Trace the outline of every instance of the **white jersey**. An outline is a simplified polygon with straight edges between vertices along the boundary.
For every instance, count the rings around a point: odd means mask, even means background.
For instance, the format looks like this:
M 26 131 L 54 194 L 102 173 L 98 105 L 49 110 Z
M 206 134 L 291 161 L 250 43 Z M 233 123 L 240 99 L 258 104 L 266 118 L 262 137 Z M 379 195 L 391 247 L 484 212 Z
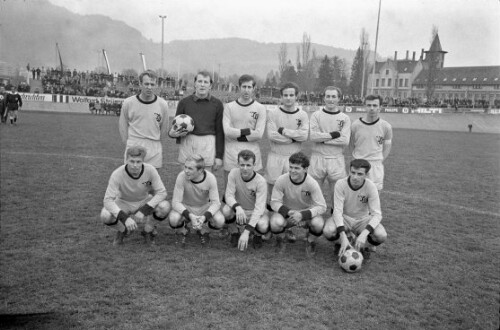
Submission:
M 351 134 L 352 156 L 356 159 L 364 159 L 370 161 L 383 161 L 383 149 L 384 143 L 391 143 L 392 137 L 392 126 L 386 121 L 380 118 L 372 123 L 367 123 L 361 118 L 353 122 L 351 126 Z
M 129 203 L 138 203 L 147 199 L 152 189 L 154 193 L 153 198 L 146 203 L 153 208 L 167 198 L 167 193 L 163 183 L 156 169 L 151 164 L 143 163 L 143 168 L 138 178 L 132 177 L 127 170 L 126 164 L 118 167 L 112 174 L 109 180 L 108 186 L 105 193 L 104 202 L 104 206 L 115 218 L 121 210 L 116 203 L 118 199 Z
M 343 155 L 344 148 L 349 144 L 351 132 L 351 123 L 350 119 L 346 114 L 339 111 L 333 112 L 329 112 L 324 109 L 315 112 L 311 115 L 310 122 L 310 139 L 313 143 L 312 149 L 312 153 L 320 155 L 326 158 L 334 158 L 340 155 Z M 331 132 L 339 132 L 341 137 L 332 138 Z
M 225 139 L 224 164 L 224 170 L 229 171 L 237 166 L 238 162 L 237 156 L 240 151 L 245 149 L 250 150 L 256 155 L 255 166 L 255 170 L 259 171 L 262 167 L 262 162 L 259 142 L 262 138 L 265 130 L 267 113 L 265 106 L 253 100 L 250 104 L 245 105 L 240 104 L 237 100 L 224 105 L 223 124 Z
M 382 216 L 379 196 L 377 188 L 371 180 L 366 179 L 363 185 L 356 189 L 352 188 L 349 181 L 349 177 L 338 180 L 334 189 L 334 208 L 333 217 L 336 225 L 339 226 L 343 225 L 343 216 L 345 215 L 356 220 L 360 220 L 369 215 L 372 217 L 369 223 L 373 228 L 377 227 L 381 220 Z
M 172 208 L 179 213 L 181 213 L 186 209 L 186 205 L 194 207 L 201 207 L 207 204 L 211 204 L 208 210 L 213 216 L 220 208 L 220 203 L 216 178 L 210 171 L 204 171 L 204 175 L 201 181 L 195 182 L 188 179 L 182 170 L 177 177 L 173 193 L 172 204 Z
M 287 209 L 300 211 L 307 210 L 311 211 L 311 218 L 321 215 L 326 211 L 326 203 L 320 187 L 317 181 L 307 174 L 301 183 L 296 183 L 292 181 L 289 174 L 285 173 L 279 177 L 276 181 L 272 191 L 271 202 L 271 208 L 277 213 L 283 205 Z
M 235 205 L 239 205 L 246 211 L 251 211 L 252 215 L 249 221 L 250 225 L 255 226 L 259 220 L 264 214 L 266 210 L 267 192 L 267 184 L 263 176 L 256 172 L 254 174 L 250 180 L 244 181 L 241 176 L 241 172 L 239 168 L 235 168 L 228 174 L 228 182 L 225 195 L 226 204 L 234 209 Z
M 119 128 L 122 139 L 125 144 L 128 139 L 147 139 L 156 141 L 160 141 L 162 133 L 166 132 L 168 125 L 168 106 L 165 100 L 156 96 L 154 100 L 150 102 L 145 102 L 139 99 L 139 95 L 134 95 L 124 100 L 121 110 L 119 122 Z
M 292 112 L 287 112 L 281 108 L 277 108 L 268 111 L 267 122 L 267 133 L 270 143 L 270 151 L 283 156 L 289 156 L 301 150 L 302 142 L 307 141 L 309 130 L 309 119 L 307 114 L 305 111 L 298 109 Z

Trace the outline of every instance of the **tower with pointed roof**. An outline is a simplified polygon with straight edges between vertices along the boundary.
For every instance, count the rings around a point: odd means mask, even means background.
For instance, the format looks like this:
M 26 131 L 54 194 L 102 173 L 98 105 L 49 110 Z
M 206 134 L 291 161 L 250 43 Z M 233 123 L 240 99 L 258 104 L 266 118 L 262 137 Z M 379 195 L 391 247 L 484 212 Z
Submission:
M 425 58 L 423 62 L 424 68 L 425 70 L 434 69 L 442 69 L 444 66 L 444 57 L 447 52 L 443 50 L 440 42 L 439 35 L 436 33 L 429 50 L 425 51 Z

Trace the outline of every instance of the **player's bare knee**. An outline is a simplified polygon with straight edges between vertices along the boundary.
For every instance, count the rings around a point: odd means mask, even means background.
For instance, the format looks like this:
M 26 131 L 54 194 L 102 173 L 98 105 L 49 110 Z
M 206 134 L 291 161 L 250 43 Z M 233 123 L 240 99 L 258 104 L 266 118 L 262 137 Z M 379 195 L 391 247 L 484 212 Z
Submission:
M 217 229 L 219 229 L 223 227 L 225 223 L 225 218 L 221 211 L 219 211 L 215 213 L 210 221 L 211 226 Z
M 112 225 L 116 220 L 116 219 L 107 209 L 103 208 L 99 216 L 101 221 L 106 225 Z
M 286 221 L 282 215 L 278 213 L 273 213 L 273 214 L 270 219 L 270 223 L 271 231 L 275 233 L 277 233 L 283 231 L 286 225 Z
M 224 205 L 222 208 L 222 213 L 226 220 L 227 219 L 231 219 L 235 217 L 235 214 L 231 207 L 227 206 L 229 205 Z
M 171 210 L 171 206 L 169 202 L 165 200 L 163 201 L 161 201 L 156 207 L 154 211 L 154 215 L 155 219 L 160 220 L 165 219 L 169 214 Z
M 321 216 L 317 216 L 317 217 L 312 218 L 310 222 L 310 226 L 314 233 L 321 233 L 325 225 L 325 221 L 324 220 Z
M 172 228 L 176 228 L 182 225 L 182 224 L 184 220 L 181 214 L 174 210 L 172 210 L 169 214 L 168 216 L 169 224 Z
M 375 229 L 373 233 L 372 234 L 373 237 L 376 242 L 381 243 L 385 242 L 387 239 L 387 233 L 384 227 L 380 224 L 375 228 Z

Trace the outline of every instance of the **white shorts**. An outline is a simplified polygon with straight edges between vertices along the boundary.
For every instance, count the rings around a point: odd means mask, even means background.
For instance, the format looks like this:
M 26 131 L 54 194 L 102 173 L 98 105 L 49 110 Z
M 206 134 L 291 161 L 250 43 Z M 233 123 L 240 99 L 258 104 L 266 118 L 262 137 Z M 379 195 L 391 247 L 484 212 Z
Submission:
M 180 164 L 184 164 L 187 158 L 190 156 L 197 154 L 201 155 L 205 161 L 205 166 L 210 166 L 214 165 L 215 161 L 215 135 L 208 135 L 200 136 L 189 134 L 182 138 L 181 139 L 181 143 L 179 149 L 179 154 L 178 161 Z
M 313 154 L 311 157 L 310 164 L 308 172 L 313 178 L 322 183 L 326 177 L 330 182 L 334 182 L 347 176 L 347 173 L 345 167 L 345 163 L 344 156 L 340 155 L 335 158 L 324 158 L 324 156 L 317 154 Z
M 209 209 L 210 205 L 208 202 L 207 204 L 206 204 L 202 206 L 196 206 L 184 205 L 189 212 L 192 213 L 197 216 L 202 216 Z
M 162 167 L 162 146 L 160 141 L 156 141 L 147 139 L 138 139 L 132 138 L 127 140 L 126 148 L 124 155 L 124 162 L 126 165 L 126 157 L 127 159 L 126 151 L 128 147 L 135 146 L 143 146 L 146 150 L 146 154 L 144 162 L 149 164 L 153 166 L 158 169 Z
M 383 161 L 369 161 L 371 168 L 369 172 L 368 173 L 367 178 L 374 182 L 374 183 L 379 191 L 383 189 L 384 173 L 384 166 L 382 162 Z
M 359 235 L 366 227 L 371 219 L 370 215 L 364 217 L 360 219 L 355 219 L 351 217 L 344 215 L 343 216 L 345 229 L 348 231 L 352 232 L 356 235 Z
M 128 214 L 132 214 L 136 212 L 138 210 L 150 200 L 151 200 L 153 196 L 149 195 L 148 198 L 145 199 L 141 201 L 135 202 L 131 202 L 122 200 L 117 198 L 115 201 L 116 205 L 123 211 Z
M 271 152 L 268 155 L 266 169 L 265 174 L 265 178 L 268 184 L 274 184 L 278 177 L 283 174 L 289 172 L 289 160 L 290 156 L 279 155 L 275 153 Z

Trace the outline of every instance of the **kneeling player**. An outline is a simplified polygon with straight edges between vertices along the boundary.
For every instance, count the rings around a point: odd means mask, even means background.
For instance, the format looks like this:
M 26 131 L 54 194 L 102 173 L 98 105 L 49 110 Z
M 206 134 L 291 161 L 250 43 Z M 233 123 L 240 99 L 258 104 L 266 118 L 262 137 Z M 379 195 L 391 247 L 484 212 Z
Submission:
M 119 245 L 123 243 L 123 239 L 128 233 L 137 229 L 137 223 L 144 223 L 144 227 L 143 234 L 148 244 L 154 244 L 154 232 L 157 221 L 161 221 L 167 218 L 170 211 L 170 203 L 165 200 L 167 196 L 166 190 L 156 169 L 152 166 L 143 162 L 147 151 L 143 147 L 135 146 L 130 146 L 126 152 L 126 164 L 119 167 L 113 172 L 110 178 L 104 199 L 104 207 L 101 212 L 100 216 L 103 223 L 118 230 L 113 245 Z M 151 190 L 155 195 L 150 195 Z
M 334 209 L 333 216 L 327 220 L 323 231 L 324 235 L 327 239 L 341 245 L 339 255 L 342 255 L 350 244 L 346 232 L 355 237 L 354 246 L 357 250 L 361 251 L 366 259 L 370 259 L 370 252 L 374 251 L 375 247 L 386 241 L 387 237 L 387 233 L 381 223 L 382 216 L 381 212 L 379 195 L 376 185 L 370 180 L 366 178 L 371 166 L 367 160 L 361 159 L 356 159 L 350 162 L 349 176 L 336 182 L 334 193 Z
M 250 233 L 254 233 L 253 240 L 254 249 L 262 247 L 262 235 L 268 232 L 269 228 L 269 218 L 266 211 L 267 189 L 267 184 L 265 179 L 258 173 L 254 171 L 256 156 L 251 150 L 242 150 L 237 154 L 238 164 L 238 168 L 233 168 L 228 175 L 228 181 L 225 194 L 226 205 L 223 207 L 222 212 L 229 226 L 229 231 L 231 234 L 231 243 L 234 247 L 238 246 L 239 250 L 244 251 L 247 247 Z M 238 227 L 244 228 L 240 236 Z
M 184 169 L 177 177 L 173 193 L 172 206 L 173 210 L 170 213 L 169 218 L 170 226 L 175 229 L 182 235 L 180 242 L 184 247 L 188 230 L 186 226 L 190 221 L 192 228 L 198 232 L 202 245 L 206 245 L 209 241 L 209 231 L 207 226 L 215 230 L 219 230 L 223 226 L 225 221 L 224 217 L 220 211 L 220 203 L 217 184 L 215 176 L 210 172 L 205 170 L 205 162 L 202 156 L 198 155 L 194 155 L 187 158 L 184 165 Z
M 322 215 L 326 210 L 326 204 L 320 187 L 317 181 L 307 174 L 307 170 L 309 165 L 309 160 L 307 156 L 301 152 L 293 153 L 289 158 L 289 172 L 278 177 L 272 191 L 271 202 L 272 209 L 276 212 L 271 216 L 270 223 L 271 230 L 276 236 L 276 242 L 279 252 L 283 252 L 285 245 L 285 241 L 281 235 L 286 229 L 295 226 L 308 228 L 306 251 L 309 256 L 313 256 L 316 251 L 316 237 L 321 235 L 325 222 Z

